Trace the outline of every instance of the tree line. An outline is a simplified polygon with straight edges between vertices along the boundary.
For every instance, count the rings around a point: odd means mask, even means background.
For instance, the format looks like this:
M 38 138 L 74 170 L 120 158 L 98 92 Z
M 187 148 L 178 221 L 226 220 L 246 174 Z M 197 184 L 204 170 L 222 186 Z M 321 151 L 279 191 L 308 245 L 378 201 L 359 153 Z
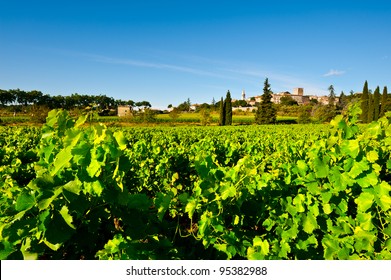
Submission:
M 3 107 L 8 106 L 14 106 L 18 107 L 23 106 L 44 106 L 50 109 L 54 109 L 61 108 L 69 110 L 76 109 L 74 108 L 84 109 L 88 107 L 95 107 L 99 109 L 103 112 L 105 110 L 115 109 L 121 105 L 128 106 L 131 108 L 139 107 L 140 108 L 150 108 L 151 106 L 150 102 L 146 101 L 134 102 L 136 101 L 116 99 L 103 95 L 90 95 L 74 93 L 74 94 L 67 96 L 58 95 L 54 96 L 49 95 L 37 90 L 27 91 L 16 89 L 4 90 L 0 89 L 0 103 Z

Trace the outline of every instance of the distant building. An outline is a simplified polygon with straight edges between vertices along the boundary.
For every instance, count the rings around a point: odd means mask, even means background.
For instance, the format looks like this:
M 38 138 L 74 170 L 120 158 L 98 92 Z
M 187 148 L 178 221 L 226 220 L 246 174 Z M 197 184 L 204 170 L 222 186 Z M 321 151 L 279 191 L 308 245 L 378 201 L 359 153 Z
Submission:
M 304 94 L 304 89 L 302 88 L 294 88 L 293 91 L 293 95 L 303 96 Z
M 290 97 L 294 100 L 300 105 L 306 104 L 309 103 L 310 99 L 309 96 L 304 96 L 304 89 L 302 88 L 296 88 L 293 90 L 293 94 L 287 91 L 285 92 L 281 92 L 276 94 L 272 94 L 272 102 L 278 104 L 282 103 L 281 102 L 281 98 L 289 96 Z
M 130 106 L 126 106 L 122 105 L 120 107 L 119 105 L 117 109 L 118 113 L 119 118 L 120 117 L 124 117 L 131 116 L 132 114 L 132 109 L 131 111 Z
M 246 100 L 245 90 L 243 88 L 242 92 L 241 97 L 242 95 L 242 100 Z
M 282 92 L 274 94 L 272 94 L 272 98 L 271 101 L 276 104 L 280 104 L 281 103 L 281 99 L 282 97 L 291 96 L 290 92 L 286 91 L 287 92 Z
M 326 105 L 330 104 L 329 103 L 329 97 L 327 96 L 317 96 L 313 95 L 308 97 L 311 99 L 316 100 L 317 100 L 319 104 Z M 334 104 L 335 106 L 339 101 L 339 97 L 335 97 Z

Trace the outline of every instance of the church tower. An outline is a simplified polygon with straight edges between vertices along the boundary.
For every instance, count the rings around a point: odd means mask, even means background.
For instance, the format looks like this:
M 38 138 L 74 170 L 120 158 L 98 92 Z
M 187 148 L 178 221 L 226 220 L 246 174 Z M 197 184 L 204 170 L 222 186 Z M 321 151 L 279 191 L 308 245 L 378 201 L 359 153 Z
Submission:
M 242 95 L 242 100 L 245 100 L 245 91 L 243 88 L 242 92 L 241 97 Z

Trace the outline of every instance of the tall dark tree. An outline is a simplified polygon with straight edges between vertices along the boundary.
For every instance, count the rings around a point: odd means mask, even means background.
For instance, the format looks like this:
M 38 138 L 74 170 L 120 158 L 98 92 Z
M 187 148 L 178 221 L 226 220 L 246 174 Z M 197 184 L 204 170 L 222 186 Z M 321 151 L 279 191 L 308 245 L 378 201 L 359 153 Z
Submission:
M 181 111 L 190 111 L 190 99 L 188 99 L 188 100 L 178 105 L 177 108 Z M 136 105 L 137 107 L 137 102 Z
M 211 104 L 213 108 L 215 108 L 216 102 L 213 96 L 212 103 Z
M 43 93 L 39 91 L 35 90 L 27 92 L 26 93 L 26 97 L 27 104 L 31 104 L 36 105 L 40 100 L 40 99 L 43 95 Z
M 226 117 L 225 110 L 225 103 L 223 99 L 223 98 L 222 96 L 220 103 L 220 111 L 219 124 L 220 126 L 224 126 L 225 124 L 225 115 Z
M 255 117 L 255 120 L 257 124 L 271 124 L 276 122 L 276 110 L 271 100 L 272 100 L 272 94 L 269 82 L 268 83 L 268 78 L 266 78 L 264 84 L 262 99 L 257 109 Z
M 342 91 L 339 97 L 337 104 L 337 110 L 341 111 L 342 110 L 345 108 L 348 102 L 347 98 L 343 91 Z
M 225 104 L 225 125 L 231 125 L 232 123 L 232 102 L 231 97 L 229 89 L 226 95 L 226 98 L 224 102 Z
M 328 104 L 330 105 L 334 105 L 336 97 L 333 85 L 330 85 L 328 89 L 330 93 L 329 92 L 328 100 Z
M 4 90 L 0 90 L 0 103 L 4 106 L 8 104 L 10 104 L 16 100 L 16 95 L 15 95 L 10 91 Z
M 380 117 L 383 117 L 386 111 L 386 106 L 388 94 L 388 91 L 386 85 L 383 90 L 382 96 L 381 103 Z
M 53 99 L 49 94 L 44 94 L 40 99 L 38 102 L 38 105 L 42 106 L 46 106 L 50 109 L 51 109 L 55 108 L 54 104 Z
M 380 111 L 380 90 L 379 86 L 378 86 L 375 91 L 373 97 L 373 120 L 377 121 L 379 119 Z
M 374 119 L 374 106 L 373 95 L 370 93 L 369 92 L 368 99 L 368 112 L 367 123 L 371 123 Z
M 17 89 L 9 90 L 15 98 L 15 99 L 19 105 L 23 105 L 26 106 L 28 105 L 28 101 L 27 94 L 25 91 L 21 90 L 19 88 Z
M 367 81 L 365 81 L 361 98 L 361 110 L 362 108 L 361 120 L 363 123 L 367 123 L 368 121 L 368 115 L 369 107 L 368 109 L 369 103 L 368 104 L 369 94 L 368 85 Z

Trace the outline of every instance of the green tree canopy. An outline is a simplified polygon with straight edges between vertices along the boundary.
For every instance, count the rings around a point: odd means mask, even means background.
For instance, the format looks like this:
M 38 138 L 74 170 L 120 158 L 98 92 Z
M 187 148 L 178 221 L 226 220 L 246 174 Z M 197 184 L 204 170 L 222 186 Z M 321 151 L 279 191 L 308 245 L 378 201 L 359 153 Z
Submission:
M 280 102 L 281 105 L 290 106 L 297 106 L 298 104 L 299 103 L 290 96 L 288 95 L 286 96 L 281 97 Z
M 347 106 L 348 102 L 348 100 L 346 96 L 343 91 L 342 91 L 339 97 L 338 101 L 336 105 L 337 105 L 337 110 L 341 111 L 342 110 Z
M 266 78 L 264 84 L 262 99 L 261 103 L 258 106 L 255 117 L 255 120 L 257 124 L 271 124 L 276 122 L 276 110 L 271 100 L 272 98 L 272 94 L 269 82 L 268 83 L 268 78 Z

